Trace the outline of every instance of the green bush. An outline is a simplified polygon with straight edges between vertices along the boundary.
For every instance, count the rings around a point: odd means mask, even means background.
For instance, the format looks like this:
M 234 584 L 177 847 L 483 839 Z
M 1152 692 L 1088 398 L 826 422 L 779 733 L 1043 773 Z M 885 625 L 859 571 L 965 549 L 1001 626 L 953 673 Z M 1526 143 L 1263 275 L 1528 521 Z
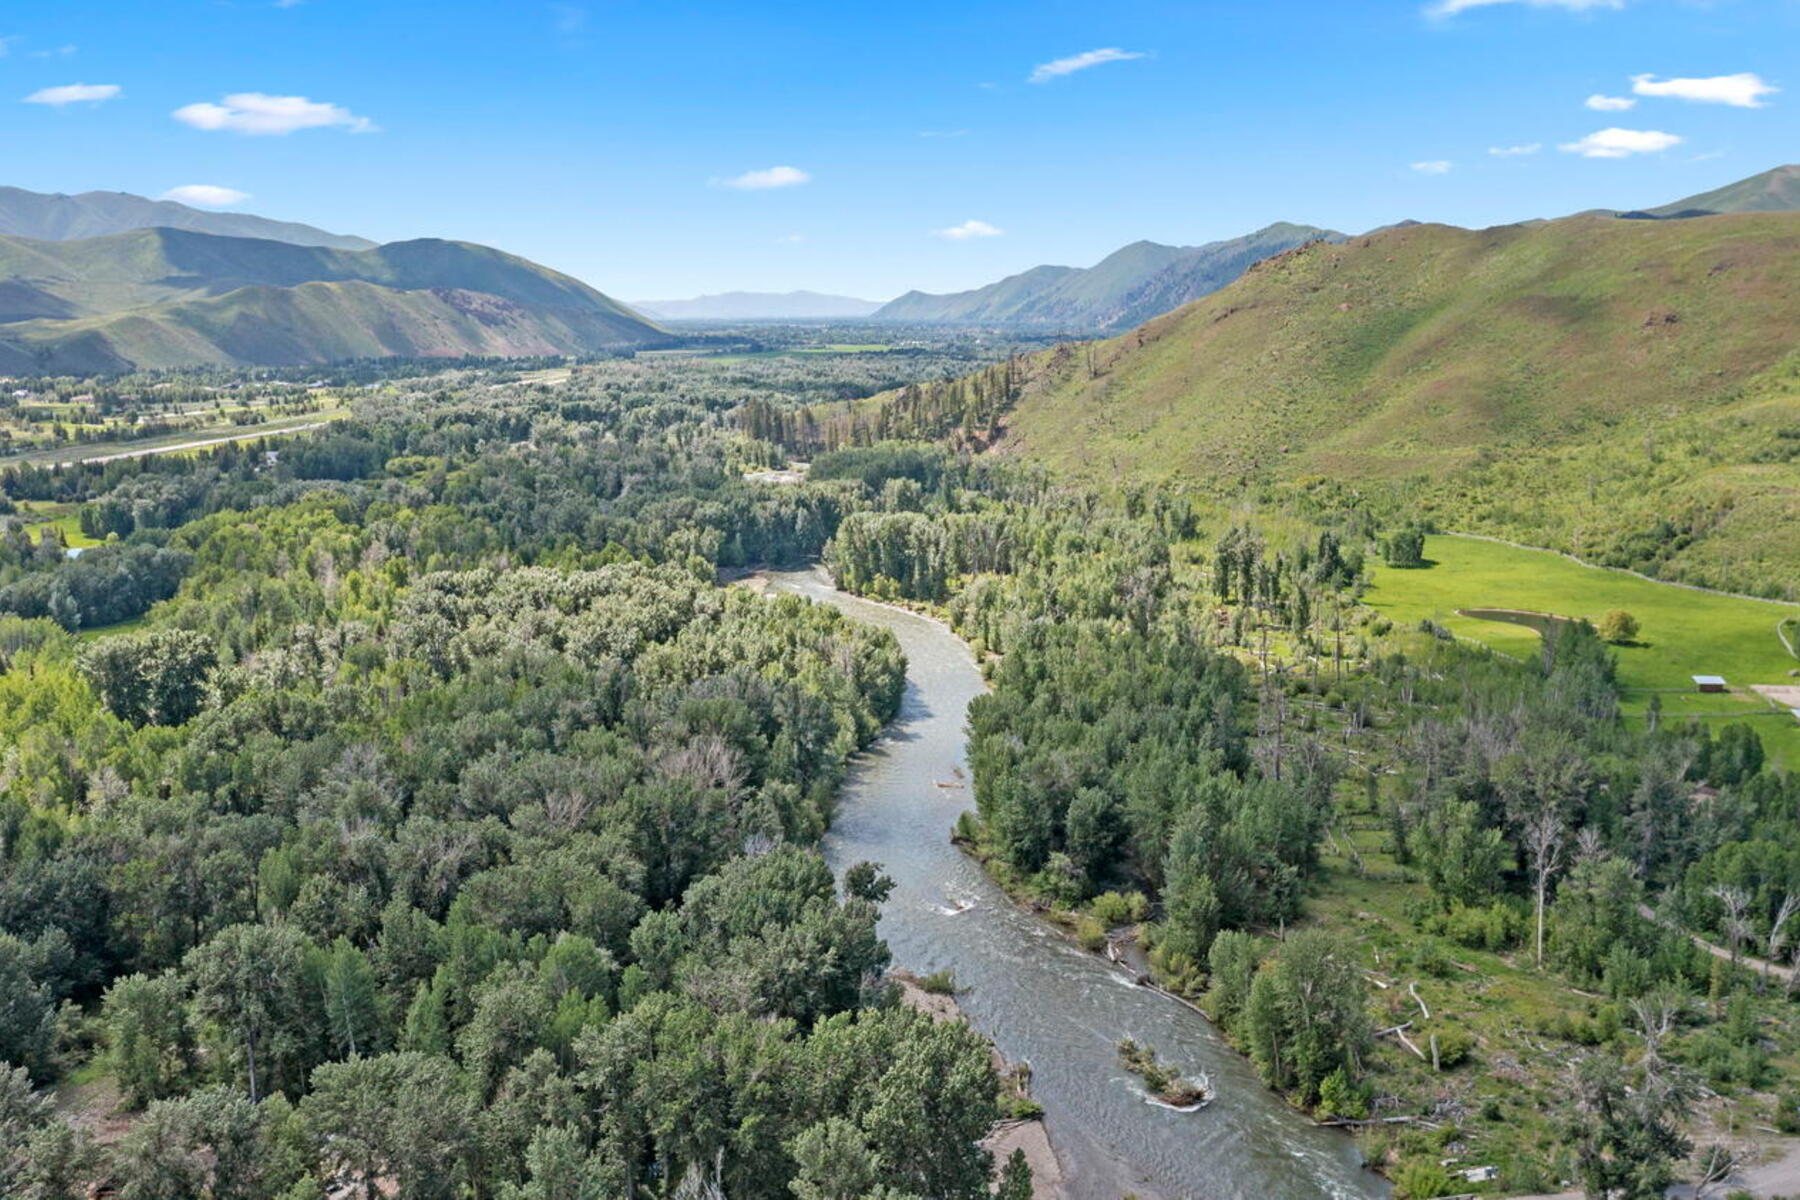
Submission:
M 1427 1200 L 1431 1198 L 1455 1195 L 1462 1190 L 1462 1182 L 1452 1177 L 1447 1170 L 1436 1162 L 1428 1159 L 1413 1159 L 1402 1163 L 1393 1174 L 1396 1200 Z
M 1370 1111 L 1371 1089 L 1367 1084 L 1355 1082 L 1343 1068 L 1338 1067 L 1321 1081 L 1316 1112 L 1320 1119 L 1340 1118 L 1354 1120 L 1366 1119 Z
M 1110 891 L 1097 896 L 1090 902 L 1090 911 L 1094 918 L 1109 928 L 1141 922 L 1147 914 L 1149 906 L 1146 897 L 1140 892 L 1122 893 Z
M 1469 1060 L 1476 1045 L 1474 1036 L 1460 1027 L 1447 1026 L 1429 1032 L 1428 1037 L 1435 1036 L 1437 1043 L 1438 1063 L 1441 1069 L 1449 1070 Z
M 1092 915 L 1083 914 L 1077 917 L 1075 925 L 1075 935 L 1079 943 L 1087 950 L 1098 951 L 1104 948 L 1107 942 L 1107 928 Z
M 921 990 L 931 994 L 954 996 L 960 989 L 954 973 L 948 969 L 931 973 L 918 979 L 917 983 Z

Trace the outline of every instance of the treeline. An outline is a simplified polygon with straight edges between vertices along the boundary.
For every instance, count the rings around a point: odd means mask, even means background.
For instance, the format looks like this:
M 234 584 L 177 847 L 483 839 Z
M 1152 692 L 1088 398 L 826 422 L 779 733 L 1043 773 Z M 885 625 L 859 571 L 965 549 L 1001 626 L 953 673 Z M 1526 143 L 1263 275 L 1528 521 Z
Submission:
M 755 399 L 745 404 L 739 414 L 740 426 L 749 437 L 781 445 L 793 453 L 809 457 L 828 451 L 895 440 L 931 441 L 946 438 L 960 445 L 983 445 L 992 441 L 1006 412 L 1018 402 L 1025 377 L 1026 360 L 1016 357 L 946 380 L 912 382 L 868 401 L 852 399 L 842 404 L 796 408 Z

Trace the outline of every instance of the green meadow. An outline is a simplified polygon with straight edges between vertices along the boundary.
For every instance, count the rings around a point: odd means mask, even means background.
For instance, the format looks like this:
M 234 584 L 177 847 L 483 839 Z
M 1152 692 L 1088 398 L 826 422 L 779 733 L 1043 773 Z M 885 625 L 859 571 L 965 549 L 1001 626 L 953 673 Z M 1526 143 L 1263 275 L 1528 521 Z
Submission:
M 1641 629 L 1635 644 L 1617 648 L 1625 712 L 1642 715 L 1653 693 L 1660 693 L 1665 716 L 1720 720 L 1759 714 L 1755 724 L 1769 750 L 1788 764 L 1800 764 L 1800 723 L 1749 689 L 1752 684 L 1800 685 L 1800 665 L 1777 635 L 1777 625 L 1800 615 L 1800 606 L 1706 592 L 1581 564 L 1557 554 L 1454 535 L 1438 535 L 1427 539 L 1425 569 L 1376 568 L 1366 602 L 1402 626 L 1429 619 L 1459 635 L 1521 659 L 1536 654 L 1540 635 L 1526 626 L 1458 615 L 1458 609 L 1501 608 L 1530 610 L 1596 621 L 1611 609 L 1625 609 L 1638 619 Z M 1698 674 L 1722 675 L 1732 688 L 1730 695 L 1699 695 L 1690 678 Z

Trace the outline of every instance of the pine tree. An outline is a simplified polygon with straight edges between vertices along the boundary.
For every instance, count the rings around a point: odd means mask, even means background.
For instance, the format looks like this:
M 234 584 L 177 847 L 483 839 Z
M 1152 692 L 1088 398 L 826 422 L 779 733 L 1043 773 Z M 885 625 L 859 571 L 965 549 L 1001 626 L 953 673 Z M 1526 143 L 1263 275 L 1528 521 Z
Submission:
M 997 1200 L 1032 1200 L 1033 1192 L 1032 1172 L 1027 1162 L 1023 1149 L 1015 1149 L 1002 1170 L 995 1195 Z
M 381 1020 L 378 985 L 373 971 L 365 955 L 345 938 L 340 937 L 333 945 L 324 976 L 327 1024 L 339 1052 L 351 1056 L 375 1052 L 380 1032 Z

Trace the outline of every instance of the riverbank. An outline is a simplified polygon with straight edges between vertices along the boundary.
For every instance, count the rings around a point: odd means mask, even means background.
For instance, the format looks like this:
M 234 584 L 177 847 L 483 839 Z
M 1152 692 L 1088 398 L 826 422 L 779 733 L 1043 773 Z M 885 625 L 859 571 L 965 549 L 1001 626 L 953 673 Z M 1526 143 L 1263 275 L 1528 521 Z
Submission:
M 1063 1172 L 1049 1134 L 1041 1118 L 1002 1119 L 981 1143 L 993 1154 L 996 1165 L 1004 1165 L 1016 1151 L 1022 1151 L 1032 1172 L 1033 1200 L 1065 1200 Z M 901 970 L 890 975 L 900 986 L 902 1003 L 939 1020 L 968 1022 L 954 995 L 925 991 L 911 973 Z M 1017 1072 L 996 1047 L 993 1051 L 996 1072 L 1004 1079 L 1015 1076 Z
M 891 630 L 900 640 L 908 665 L 903 708 L 885 736 L 855 761 L 824 844 L 828 860 L 840 871 L 856 861 L 877 861 L 895 882 L 878 927 L 897 964 L 923 975 L 953 972 L 962 1014 L 1012 1062 L 1030 1066 L 1032 1096 L 1044 1109 L 1043 1127 L 1061 1171 L 1064 1200 L 1189 1200 L 1264 1200 L 1272 1195 L 1374 1200 L 1390 1194 L 1386 1182 L 1362 1167 L 1354 1142 L 1340 1131 L 1317 1128 L 1263 1086 L 1248 1063 L 1186 1005 L 1145 987 L 1101 957 L 1080 951 L 1046 921 L 1011 901 L 978 865 L 952 845 L 948 833 L 973 800 L 968 789 L 938 787 L 941 781 L 968 778 L 966 708 L 987 689 L 972 652 L 943 622 L 904 608 L 840 593 L 816 570 L 767 572 L 752 586 L 834 605 L 853 618 Z M 1158 1105 L 1120 1063 L 1117 1046 L 1128 1036 L 1210 1079 L 1221 1100 L 1198 1112 L 1178 1112 Z

